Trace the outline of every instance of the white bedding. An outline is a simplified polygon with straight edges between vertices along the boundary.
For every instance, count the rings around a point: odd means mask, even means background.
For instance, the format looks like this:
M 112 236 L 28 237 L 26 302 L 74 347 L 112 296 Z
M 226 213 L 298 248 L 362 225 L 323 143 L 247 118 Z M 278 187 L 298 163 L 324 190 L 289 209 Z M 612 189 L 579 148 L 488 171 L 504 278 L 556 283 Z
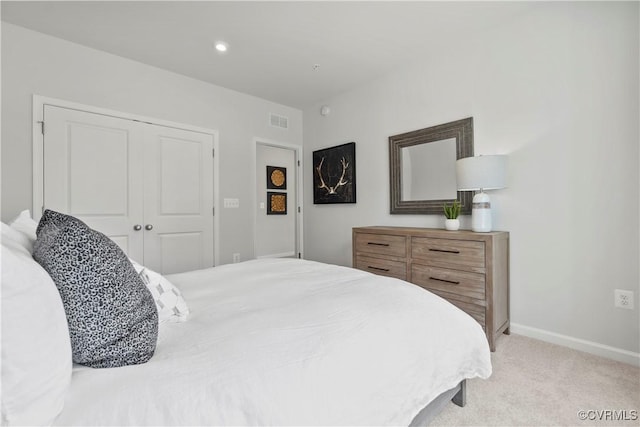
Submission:
M 167 277 L 181 290 L 191 310 L 191 317 L 186 323 L 162 323 L 156 353 L 145 365 L 106 369 L 74 367 L 71 387 L 63 410 L 55 425 L 408 425 L 416 414 L 433 399 L 465 378 L 488 377 L 491 373 L 490 354 L 486 338 L 479 324 L 467 315 L 439 297 L 408 283 L 347 268 L 294 259 L 262 259 L 175 275 Z

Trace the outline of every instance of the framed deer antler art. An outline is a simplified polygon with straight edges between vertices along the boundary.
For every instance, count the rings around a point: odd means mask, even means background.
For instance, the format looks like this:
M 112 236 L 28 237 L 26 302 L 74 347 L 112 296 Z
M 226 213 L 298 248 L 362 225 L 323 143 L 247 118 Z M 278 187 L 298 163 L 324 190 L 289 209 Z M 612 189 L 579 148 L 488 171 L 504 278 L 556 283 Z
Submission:
M 313 152 L 313 162 L 314 204 L 356 203 L 355 142 L 345 144 L 316 151 Z

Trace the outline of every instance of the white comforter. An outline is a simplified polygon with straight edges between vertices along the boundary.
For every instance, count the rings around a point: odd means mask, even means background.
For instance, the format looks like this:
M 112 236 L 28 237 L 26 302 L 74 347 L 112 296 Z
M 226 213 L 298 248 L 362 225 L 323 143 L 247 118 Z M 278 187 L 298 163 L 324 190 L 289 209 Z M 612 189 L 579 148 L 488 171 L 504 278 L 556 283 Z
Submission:
M 192 312 L 187 323 L 162 323 L 155 357 L 143 365 L 109 369 L 74 368 L 71 388 L 63 412 L 56 421 L 56 425 L 408 425 L 419 410 L 439 394 L 466 378 L 487 377 L 491 374 L 490 354 L 484 333 L 476 321 L 441 298 L 405 282 L 347 268 L 300 260 L 284 259 L 263 259 L 170 276 L 170 280 L 181 290 Z

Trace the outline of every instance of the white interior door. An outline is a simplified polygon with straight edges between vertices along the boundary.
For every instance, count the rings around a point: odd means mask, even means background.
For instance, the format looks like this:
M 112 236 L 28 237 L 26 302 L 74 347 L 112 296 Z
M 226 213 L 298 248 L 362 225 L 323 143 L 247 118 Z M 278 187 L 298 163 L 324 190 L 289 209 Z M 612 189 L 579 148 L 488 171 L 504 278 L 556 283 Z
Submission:
M 44 109 L 45 132 L 44 137 L 44 204 L 46 208 L 72 215 L 82 220 L 89 226 L 104 233 L 117 243 L 130 257 L 143 262 L 143 232 L 134 230 L 134 224 L 143 224 L 143 172 L 140 166 L 143 159 L 143 146 L 139 142 L 143 136 L 142 123 L 92 113 L 46 105 Z
M 214 265 L 213 219 L 213 135 L 159 126 L 151 125 L 145 128 L 145 186 L 144 203 L 145 264 L 151 268 L 166 274 L 211 267 Z

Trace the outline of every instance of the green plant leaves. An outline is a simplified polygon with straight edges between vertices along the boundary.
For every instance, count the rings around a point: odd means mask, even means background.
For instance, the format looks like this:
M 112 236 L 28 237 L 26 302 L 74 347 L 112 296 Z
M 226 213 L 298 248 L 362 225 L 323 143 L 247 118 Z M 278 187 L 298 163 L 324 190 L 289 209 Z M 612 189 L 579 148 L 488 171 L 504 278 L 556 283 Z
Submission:
M 443 205 L 443 210 L 446 218 L 449 219 L 455 219 L 459 216 L 461 208 L 460 203 L 458 200 L 454 200 L 452 204 L 449 207 L 446 202 Z

